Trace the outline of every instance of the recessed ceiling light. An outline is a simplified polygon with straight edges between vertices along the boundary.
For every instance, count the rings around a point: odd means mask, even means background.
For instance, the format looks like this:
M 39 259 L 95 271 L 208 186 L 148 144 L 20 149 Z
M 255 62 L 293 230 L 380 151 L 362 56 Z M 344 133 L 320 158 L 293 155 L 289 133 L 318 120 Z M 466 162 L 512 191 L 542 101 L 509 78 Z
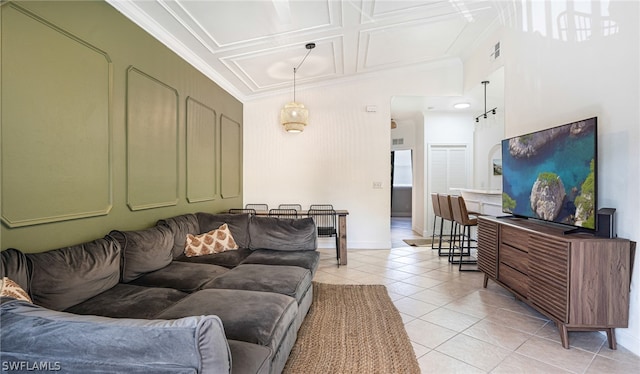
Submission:
M 454 108 L 457 109 L 465 109 L 470 107 L 470 103 L 466 102 L 461 102 L 453 105 Z

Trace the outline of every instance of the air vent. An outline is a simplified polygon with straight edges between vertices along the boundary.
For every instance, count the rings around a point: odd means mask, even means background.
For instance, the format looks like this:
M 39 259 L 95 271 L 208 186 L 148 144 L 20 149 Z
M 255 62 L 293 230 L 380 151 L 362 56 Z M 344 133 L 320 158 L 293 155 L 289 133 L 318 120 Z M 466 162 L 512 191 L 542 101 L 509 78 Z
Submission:
M 500 50 L 500 42 L 496 43 L 491 53 L 490 54 L 491 60 L 495 60 L 499 58 L 501 53 Z
M 402 138 L 394 138 L 396 139 L 392 139 L 392 145 L 403 145 L 404 141 L 404 139 Z

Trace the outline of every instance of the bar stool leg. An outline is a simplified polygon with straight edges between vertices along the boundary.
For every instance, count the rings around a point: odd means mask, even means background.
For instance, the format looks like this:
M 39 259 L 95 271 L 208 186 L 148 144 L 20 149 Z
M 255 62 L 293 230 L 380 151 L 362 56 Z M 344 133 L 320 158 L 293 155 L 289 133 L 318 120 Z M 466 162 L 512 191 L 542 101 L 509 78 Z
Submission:
M 460 256 L 459 267 L 459 271 L 471 271 L 476 272 L 480 271 L 480 270 L 476 268 L 468 269 L 470 268 L 465 268 L 463 269 L 462 265 L 465 264 L 477 264 L 477 260 L 468 260 L 464 261 L 463 258 L 463 253 L 461 250 Z M 467 245 L 468 255 L 470 258 L 471 254 L 471 226 L 466 226 L 463 228 L 467 230 Z M 464 236 L 462 239 L 464 244 Z

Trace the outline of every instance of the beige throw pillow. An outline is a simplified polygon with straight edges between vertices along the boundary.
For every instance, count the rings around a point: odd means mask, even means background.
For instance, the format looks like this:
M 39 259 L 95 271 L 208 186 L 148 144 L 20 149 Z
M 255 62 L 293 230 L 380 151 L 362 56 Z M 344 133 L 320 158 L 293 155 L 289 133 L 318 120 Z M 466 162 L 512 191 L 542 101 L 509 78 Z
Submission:
M 184 252 L 187 257 L 191 257 L 204 255 L 223 252 L 229 250 L 239 249 L 232 236 L 227 224 L 225 223 L 218 228 L 209 232 L 195 236 L 188 233 Z
M 3 277 L 0 281 L 0 296 L 6 297 L 10 297 L 16 299 L 26 301 L 32 304 L 32 301 L 26 292 L 16 283 L 12 280 L 7 277 Z

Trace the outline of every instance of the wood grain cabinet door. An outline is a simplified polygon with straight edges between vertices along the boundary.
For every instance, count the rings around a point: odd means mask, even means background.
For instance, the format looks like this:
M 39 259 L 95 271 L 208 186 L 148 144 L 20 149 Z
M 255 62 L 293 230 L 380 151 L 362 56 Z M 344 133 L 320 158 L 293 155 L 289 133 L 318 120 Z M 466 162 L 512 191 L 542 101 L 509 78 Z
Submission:
M 498 224 L 494 222 L 486 221 L 482 219 L 478 219 L 478 268 L 492 279 L 497 279 L 498 275 Z
M 542 309 L 554 318 L 565 323 L 568 322 L 569 269 L 570 243 L 541 235 L 531 234 L 529 238 L 529 292 L 528 297 L 531 303 Z

